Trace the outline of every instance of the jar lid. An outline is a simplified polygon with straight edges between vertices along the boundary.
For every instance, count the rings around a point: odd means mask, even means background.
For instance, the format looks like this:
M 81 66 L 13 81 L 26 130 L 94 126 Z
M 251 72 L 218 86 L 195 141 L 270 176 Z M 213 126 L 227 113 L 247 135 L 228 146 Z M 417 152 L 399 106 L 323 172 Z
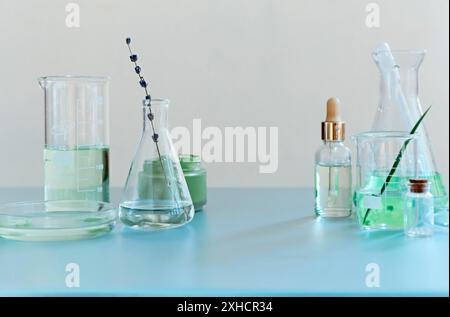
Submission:
M 201 159 L 199 155 L 189 154 L 180 154 L 179 157 L 181 168 L 184 170 L 188 170 L 193 167 L 199 166 L 201 162 Z

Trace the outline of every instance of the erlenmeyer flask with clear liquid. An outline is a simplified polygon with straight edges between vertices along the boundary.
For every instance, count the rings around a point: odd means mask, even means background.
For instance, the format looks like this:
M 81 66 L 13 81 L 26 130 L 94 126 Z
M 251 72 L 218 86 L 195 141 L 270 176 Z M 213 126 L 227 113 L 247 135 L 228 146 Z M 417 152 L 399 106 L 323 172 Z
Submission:
M 419 69 L 426 54 L 425 50 L 409 51 L 391 51 L 388 45 L 384 43 L 376 48 L 373 53 L 373 58 L 380 72 L 380 99 L 372 130 L 378 132 L 388 132 L 397 131 L 409 133 L 424 112 L 418 96 L 418 81 Z M 441 175 L 437 170 L 426 127 L 425 119 L 419 127 L 416 133 L 417 147 L 416 175 L 411 175 L 410 178 L 417 177 L 428 179 L 431 183 L 431 191 L 434 197 L 435 210 L 437 223 L 448 226 L 448 194 Z
M 109 201 L 109 78 L 105 77 L 73 76 L 50 76 L 37 79 L 44 91 L 45 103 L 45 139 L 44 158 L 45 180 L 45 200 L 72 200 Z
M 162 99 L 152 99 L 150 108 L 144 101 L 143 110 L 143 118 L 144 122 L 143 131 L 135 156 L 132 162 L 120 203 L 119 216 L 121 221 L 129 227 L 139 229 L 161 229 L 178 227 L 191 221 L 194 216 L 194 208 L 188 188 L 176 153 L 170 136 L 168 122 L 168 111 L 169 101 Z M 155 133 L 157 137 L 155 143 Z

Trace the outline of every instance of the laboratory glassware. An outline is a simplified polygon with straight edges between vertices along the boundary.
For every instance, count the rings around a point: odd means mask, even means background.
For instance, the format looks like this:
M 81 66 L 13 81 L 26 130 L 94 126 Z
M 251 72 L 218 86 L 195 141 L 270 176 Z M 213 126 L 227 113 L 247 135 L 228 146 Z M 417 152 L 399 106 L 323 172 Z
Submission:
M 73 76 L 49 76 L 39 78 L 39 84 L 44 89 L 45 111 L 45 144 L 44 155 L 45 177 L 45 200 L 74 200 L 109 201 L 109 78 L 105 77 Z
M 143 106 L 143 118 L 144 122 L 142 135 L 134 158 L 131 165 L 122 196 L 119 211 L 120 220 L 127 226 L 138 229 L 160 229 L 178 227 L 191 221 L 194 216 L 194 207 L 178 157 L 176 153 L 169 133 L 168 114 L 169 100 L 161 99 L 153 99 L 150 107 L 144 99 Z
M 417 145 L 415 135 L 403 132 L 367 132 L 359 134 L 354 137 L 356 144 L 356 175 L 354 201 L 357 217 L 362 227 L 366 229 L 388 229 L 399 230 L 403 229 L 403 195 L 407 190 L 408 179 L 416 178 L 417 172 Z
M 16 240 L 33 241 L 66 240 L 71 240 L 92 238 L 100 236 L 109 232 L 113 229 L 116 222 L 117 209 L 111 203 L 81 200 L 60 200 L 56 201 L 28 202 L 22 202 L 6 204 L 0 206 L 0 237 Z
M 434 202 L 433 197 L 430 191 L 430 183 L 428 180 L 416 179 L 411 179 L 409 182 L 409 189 L 404 198 L 404 226 L 405 234 L 411 237 L 425 237 L 432 236 L 434 224 Z
M 423 113 L 423 109 L 419 97 L 419 71 L 426 54 L 424 50 L 391 51 L 387 43 L 382 43 L 376 47 L 372 55 L 380 73 L 380 98 L 375 118 L 373 124 L 372 131 L 397 131 L 410 132 Z M 442 177 L 436 166 L 431 144 L 424 121 L 419 126 L 416 133 L 417 137 L 417 173 L 418 177 L 430 180 L 430 190 L 433 196 L 437 223 L 448 226 L 448 192 L 444 185 Z
M 327 102 L 327 115 L 326 119 L 322 124 L 322 137 L 323 143 L 320 148 L 316 151 L 315 160 L 315 214 L 322 217 L 346 217 L 351 215 L 352 205 L 352 190 L 351 151 L 344 145 L 345 135 L 345 124 L 340 117 L 340 109 L 339 100 L 335 98 L 330 98 Z

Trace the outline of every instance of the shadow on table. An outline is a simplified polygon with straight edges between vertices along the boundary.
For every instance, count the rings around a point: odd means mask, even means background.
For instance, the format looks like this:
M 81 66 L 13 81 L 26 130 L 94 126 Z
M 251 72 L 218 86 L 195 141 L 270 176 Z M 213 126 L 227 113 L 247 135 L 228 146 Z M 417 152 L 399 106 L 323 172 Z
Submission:
M 288 248 L 293 244 L 298 244 L 298 241 L 292 238 L 291 234 L 300 228 L 315 221 L 314 215 L 275 223 L 261 226 L 254 228 L 243 230 L 219 237 L 215 237 L 208 241 L 204 241 L 201 248 L 197 248 L 197 256 L 201 258 L 206 257 L 211 261 L 222 264 L 238 258 L 247 257 L 252 257 L 258 254 L 261 255 L 274 256 L 276 251 L 280 251 L 280 245 Z

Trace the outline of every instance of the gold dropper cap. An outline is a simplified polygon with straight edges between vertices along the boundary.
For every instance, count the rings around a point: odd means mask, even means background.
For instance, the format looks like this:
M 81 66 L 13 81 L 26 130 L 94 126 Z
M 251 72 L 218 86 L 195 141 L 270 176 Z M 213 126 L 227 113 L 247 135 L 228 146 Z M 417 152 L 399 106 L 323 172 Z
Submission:
M 333 97 L 328 99 L 327 104 L 327 113 L 326 118 L 324 122 L 322 122 L 322 140 L 329 141 L 343 141 L 345 138 L 345 122 L 341 121 L 340 112 L 340 102 L 338 98 Z

